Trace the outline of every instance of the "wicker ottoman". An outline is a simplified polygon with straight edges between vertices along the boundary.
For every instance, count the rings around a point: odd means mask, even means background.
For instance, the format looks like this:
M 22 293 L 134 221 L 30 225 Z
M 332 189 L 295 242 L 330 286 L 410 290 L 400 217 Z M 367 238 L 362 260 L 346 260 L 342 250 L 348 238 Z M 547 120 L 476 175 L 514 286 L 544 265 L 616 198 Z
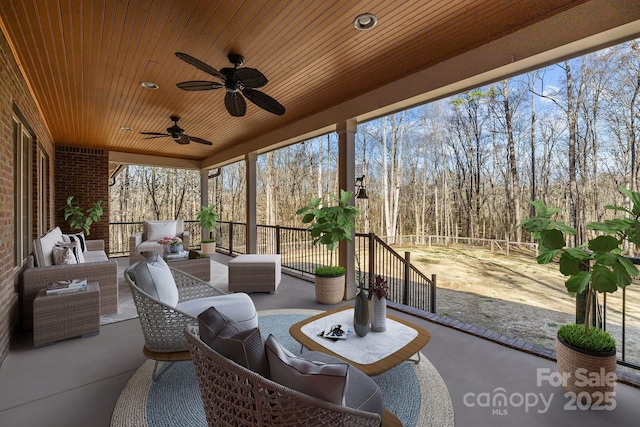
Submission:
M 246 254 L 240 255 L 228 262 L 229 282 L 229 292 L 275 292 L 281 280 L 281 255 L 266 255 Z
M 34 346 L 37 347 L 64 339 L 83 335 L 99 333 L 100 325 L 100 294 L 98 282 L 88 282 L 86 291 L 82 291 L 52 295 L 46 295 L 46 289 L 40 290 L 33 302 L 33 336 Z

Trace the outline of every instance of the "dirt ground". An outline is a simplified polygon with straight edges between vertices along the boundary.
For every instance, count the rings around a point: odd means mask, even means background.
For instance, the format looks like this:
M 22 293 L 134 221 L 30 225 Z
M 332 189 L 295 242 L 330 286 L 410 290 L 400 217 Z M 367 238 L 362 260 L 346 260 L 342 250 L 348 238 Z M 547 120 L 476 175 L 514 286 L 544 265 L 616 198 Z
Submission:
M 565 278 L 558 270 L 557 264 L 541 265 L 537 264 L 533 253 L 525 251 L 493 252 L 488 248 L 459 245 L 394 248 L 401 252 L 406 250 L 411 251 L 411 262 L 429 277 L 433 274 L 437 275 L 437 291 L 436 312 L 440 315 L 479 325 L 496 332 L 528 341 L 551 349 L 555 349 L 555 337 L 558 326 L 575 320 L 575 300 L 566 291 L 564 284 Z M 626 326 L 625 357 L 627 361 L 640 364 L 640 284 L 633 284 L 626 289 Z M 607 295 L 607 329 L 616 339 L 620 358 L 622 350 L 622 291 Z

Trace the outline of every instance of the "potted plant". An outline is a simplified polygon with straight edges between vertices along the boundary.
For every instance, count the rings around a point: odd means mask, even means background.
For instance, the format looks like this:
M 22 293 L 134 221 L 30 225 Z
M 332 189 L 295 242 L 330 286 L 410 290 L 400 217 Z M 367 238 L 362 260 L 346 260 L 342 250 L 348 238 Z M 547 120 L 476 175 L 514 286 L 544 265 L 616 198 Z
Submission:
M 586 308 L 584 325 L 564 325 L 559 329 L 556 342 L 558 371 L 563 377 L 563 387 L 576 395 L 578 399 L 591 404 L 605 403 L 611 398 L 616 376 L 616 347 L 614 338 L 606 332 L 589 326 L 597 316 L 590 308 L 597 300 L 598 293 L 611 292 L 629 285 L 639 272 L 630 259 L 622 255 L 623 246 L 626 242 L 640 246 L 640 193 L 631 191 L 622 186 L 617 189 L 631 200 L 633 207 L 629 209 L 619 206 L 607 205 L 605 209 L 626 213 L 626 217 L 590 223 L 585 227 L 600 234 L 579 247 L 565 247 L 567 236 L 576 234 L 576 230 L 562 222 L 551 220 L 560 209 L 549 208 L 540 200 L 532 202 L 537 214 L 521 222 L 518 226 L 530 232 L 539 243 L 538 263 L 546 264 L 558 258 L 560 272 L 568 278 L 565 285 L 570 294 L 579 294 L 586 291 Z
M 208 206 L 202 206 L 201 210 L 197 214 L 197 218 L 203 230 L 207 230 L 209 235 L 209 239 L 202 239 L 201 244 L 202 252 L 207 255 L 211 255 L 215 253 L 216 249 L 216 242 L 214 238 L 212 238 L 212 234 L 216 227 L 217 226 L 218 216 L 215 205 L 211 204 Z
M 86 213 L 82 210 L 78 204 L 73 202 L 74 196 L 69 196 L 67 199 L 67 206 L 64 207 L 64 218 L 67 222 L 71 230 L 83 230 L 88 236 L 90 233 L 90 227 L 94 222 L 98 222 L 103 213 L 103 209 L 101 205 L 104 201 L 100 200 L 95 202 L 93 206 L 86 210 Z
M 319 303 L 326 304 L 334 304 L 342 300 L 344 295 L 345 275 L 345 267 L 333 265 L 333 253 L 343 239 L 351 240 L 351 233 L 355 226 L 355 219 L 361 211 L 354 206 L 350 206 L 349 202 L 353 193 L 348 191 L 340 190 L 340 197 L 329 193 L 329 202 L 336 202 L 333 206 L 324 202 L 322 198 L 311 197 L 310 204 L 295 211 L 297 215 L 302 215 L 302 222 L 309 225 L 307 229 L 311 232 L 314 245 L 321 244 L 325 246 L 329 252 L 329 265 L 315 268 L 315 281 L 316 298 Z

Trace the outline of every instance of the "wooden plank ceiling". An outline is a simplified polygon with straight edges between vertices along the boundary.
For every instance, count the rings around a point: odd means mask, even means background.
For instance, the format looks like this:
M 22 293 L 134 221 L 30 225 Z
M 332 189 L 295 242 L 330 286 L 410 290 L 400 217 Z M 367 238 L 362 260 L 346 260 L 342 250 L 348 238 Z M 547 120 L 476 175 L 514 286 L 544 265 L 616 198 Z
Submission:
M 289 124 L 489 42 L 584 2 L 569 0 L 274 0 L 245 1 L 235 0 L 207 1 L 143 0 L 1 0 L 0 17 L 56 144 L 189 159 L 204 159 L 229 146 Z M 245 117 L 231 117 L 224 108 L 225 89 L 191 93 L 176 88 L 176 83 L 187 80 L 216 80 L 174 56 L 178 51 L 187 53 L 218 69 L 230 66 L 226 54 L 236 51 L 246 58 L 245 66 L 259 69 L 270 81 L 261 89 L 287 107 L 283 116 L 273 115 L 248 102 Z M 170 115 L 181 116 L 180 126 L 190 135 L 213 141 L 213 147 L 198 144 L 178 145 L 170 138 L 144 139 L 140 131 L 164 132 L 171 124 Z M 367 12 L 375 14 L 380 21 L 371 31 L 357 31 L 352 27 L 355 16 Z M 156 82 L 160 88 L 154 91 L 140 87 L 143 81 Z M 124 125 L 134 131 L 121 130 Z

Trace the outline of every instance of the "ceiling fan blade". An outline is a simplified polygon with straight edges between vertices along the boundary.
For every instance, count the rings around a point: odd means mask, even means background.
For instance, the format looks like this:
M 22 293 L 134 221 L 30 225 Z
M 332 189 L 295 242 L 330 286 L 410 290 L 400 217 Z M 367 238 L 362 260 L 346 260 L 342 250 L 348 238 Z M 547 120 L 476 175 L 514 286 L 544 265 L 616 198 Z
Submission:
M 263 86 L 267 84 L 268 82 L 267 78 L 259 71 L 255 69 L 251 68 L 241 68 L 236 70 L 235 69 L 234 78 L 235 80 L 242 83 L 245 87 L 252 88 L 258 88 Z
M 196 137 L 190 136 L 189 135 L 189 139 L 194 142 L 207 145 L 213 145 L 213 143 L 204 139 Z
M 225 106 L 227 110 L 232 116 L 239 117 L 244 116 L 246 112 L 246 103 L 244 99 L 240 93 L 236 92 L 227 92 L 225 96 Z
M 224 85 L 220 83 L 208 81 L 187 81 L 176 84 L 178 88 L 189 91 L 197 91 L 217 89 L 224 87 Z
M 163 135 L 159 136 L 152 136 L 144 138 L 142 139 L 154 139 L 161 138 L 170 137 L 170 135 Z
M 260 91 L 249 88 L 245 88 L 241 91 L 248 99 L 256 105 L 274 114 L 279 115 L 283 115 L 286 111 L 284 106 L 283 106 L 277 101 L 273 98 L 266 94 Z
M 219 78 L 224 82 L 225 78 L 219 71 L 207 64 L 185 53 L 180 52 L 176 52 L 175 55 L 180 59 L 188 63 L 205 72 Z
M 140 134 L 145 135 L 150 135 L 150 137 L 143 139 L 148 139 L 164 137 L 171 136 L 171 135 L 166 133 L 150 132 L 140 132 Z

